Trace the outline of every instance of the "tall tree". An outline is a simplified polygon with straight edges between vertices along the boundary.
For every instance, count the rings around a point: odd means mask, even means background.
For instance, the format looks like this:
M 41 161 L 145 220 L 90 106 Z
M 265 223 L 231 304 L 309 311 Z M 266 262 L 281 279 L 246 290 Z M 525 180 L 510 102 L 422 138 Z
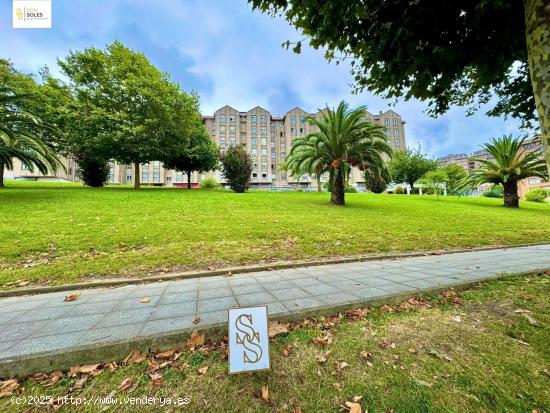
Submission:
M 171 151 L 164 156 L 163 163 L 165 168 L 181 171 L 187 173 L 188 183 L 188 189 L 191 189 L 191 177 L 193 172 L 196 171 L 200 173 L 214 170 L 217 168 L 219 159 L 219 148 L 211 138 L 202 125 L 188 137 L 182 136 L 180 142 L 173 146 Z
M 467 172 L 462 166 L 458 165 L 451 164 L 441 168 L 445 172 L 447 177 L 446 184 L 447 191 L 449 195 L 460 195 L 461 193 L 459 186 L 460 181 L 467 176 Z
M 290 152 L 285 162 L 285 167 L 296 175 L 305 174 L 320 174 L 328 172 L 330 176 L 329 188 L 331 192 L 331 203 L 335 205 L 345 205 L 345 188 L 351 167 L 357 167 L 363 171 L 370 168 L 379 169 L 384 165 L 383 155 L 392 156 L 391 147 L 386 143 L 385 128 L 365 120 L 366 109 L 362 106 L 351 110 L 346 102 L 342 101 L 335 110 L 327 107 L 322 117 L 318 119 L 307 117 L 306 121 L 318 130 L 294 141 Z
M 65 60 L 58 62 L 64 72 L 69 78 L 85 119 L 86 127 L 93 130 L 93 135 L 108 142 L 109 157 L 125 164 L 134 164 L 134 186 L 139 189 L 140 183 L 139 164 L 162 159 L 167 149 L 171 147 L 174 141 L 184 136 L 189 120 L 195 121 L 198 111 L 198 99 L 196 95 L 189 95 L 181 91 L 179 85 L 171 81 L 168 75 L 155 68 L 142 53 L 135 52 L 116 40 L 104 50 L 93 48 L 71 53 Z
M 243 145 L 237 144 L 239 145 L 231 145 L 221 154 L 220 158 L 222 166 L 222 173 L 226 181 L 234 192 L 243 193 L 250 188 L 252 169 L 252 161 L 250 156 Z
M 466 0 L 460 1 L 408 0 L 249 0 L 253 7 L 274 14 L 284 14 L 287 20 L 305 34 L 314 48 L 325 48 L 327 60 L 350 59 L 357 90 L 366 89 L 389 98 L 414 98 L 429 101 L 429 112 L 435 116 L 447 111 L 451 105 L 467 105 L 473 111 L 496 96 L 497 104 L 488 113 L 494 116 L 506 115 L 518 118 L 527 126 L 535 119 L 536 108 L 543 139 L 544 155 L 550 171 L 550 6 L 547 0 Z M 294 44 L 294 51 L 300 53 L 301 41 Z
M 548 172 L 545 166 L 545 162 L 541 158 L 541 149 L 526 154 L 523 148 L 523 144 L 526 138 L 519 139 L 515 139 L 510 135 L 499 138 L 495 138 L 483 146 L 486 151 L 494 158 L 492 159 L 478 158 L 471 158 L 481 165 L 461 181 L 461 189 L 477 188 L 483 184 L 489 183 L 495 185 L 502 185 L 504 193 L 504 206 L 514 208 L 519 208 L 518 181 L 531 177 L 539 177 L 544 179 L 548 179 Z
M 389 162 L 388 167 L 395 183 L 399 183 L 404 182 L 410 185 L 411 193 L 414 191 L 414 183 L 428 172 L 437 168 L 436 162 L 428 159 L 421 152 L 420 146 L 414 149 L 408 148 L 404 151 L 397 151 Z
M 38 169 L 41 173 L 46 174 L 50 171 L 55 172 L 58 168 L 63 166 L 55 150 L 61 133 L 55 126 L 48 123 L 35 114 L 28 111 L 29 102 L 37 95 L 37 85 L 33 78 L 16 71 L 8 61 L 0 60 L 0 188 L 4 188 L 4 168 L 13 169 L 13 159 L 17 158 L 28 170 Z

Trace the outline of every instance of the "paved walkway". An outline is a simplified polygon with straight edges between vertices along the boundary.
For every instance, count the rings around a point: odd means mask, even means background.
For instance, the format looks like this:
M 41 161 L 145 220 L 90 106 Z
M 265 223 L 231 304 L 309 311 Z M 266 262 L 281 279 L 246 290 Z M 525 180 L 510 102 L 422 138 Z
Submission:
M 503 273 L 514 273 L 550 268 L 550 244 L 536 246 L 436 255 L 390 260 L 358 262 L 262 272 L 198 278 L 110 288 L 100 288 L 80 291 L 81 296 L 73 302 L 64 302 L 64 297 L 71 292 L 63 292 L 0 299 L 0 376 L 29 373 L 33 370 L 51 370 L 85 362 L 100 361 L 102 357 L 112 357 L 128 351 L 131 346 L 152 348 L 164 340 L 164 347 L 177 343 L 182 344 L 183 336 L 196 328 L 201 329 L 224 326 L 227 319 L 227 309 L 232 307 L 267 304 L 270 317 L 289 318 L 317 310 L 328 310 L 385 301 L 424 290 L 444 288 L 493 277 Z M 200 317 L 199 323 L 192 322 Z

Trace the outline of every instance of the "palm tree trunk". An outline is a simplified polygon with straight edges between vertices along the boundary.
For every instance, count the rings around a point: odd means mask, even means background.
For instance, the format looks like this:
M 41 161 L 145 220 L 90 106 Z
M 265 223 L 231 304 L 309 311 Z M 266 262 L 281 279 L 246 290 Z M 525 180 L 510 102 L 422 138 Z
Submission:
M 0 189 L 4 188 L 4 164 L 2 163 L 0 163 Z
M 503 184 L 504 194 L 504 206 L 511 208 L 519 208 L 519 201 L 517 181 L 509 182 Z
M 134 163 L 134 189 L 139 189 L 140 187 L 140 170 L 139 163 Z
M 320 174 L 316 174 L 317 186 L 317 191 L 320 192 L 321 192 L 321 176 Z
M 550 95 L 548 92 L 548 86 L 550 83 L 550 72 L 548 69 L 550 49 L 550 9 L 546 0 L 524 0 L 525 14 L 526 39 L 529 67 L 535 104 L 539 117 L 539 121 L 541 133 L 541 139 L 543 146 L 543 151 L 549 173 L 550 173 Z
M 344 177 L 341 165 L 339 168 L 334 169 L 334 179 L 331 197 L 331 203 L 335 205 L 345 205 Z

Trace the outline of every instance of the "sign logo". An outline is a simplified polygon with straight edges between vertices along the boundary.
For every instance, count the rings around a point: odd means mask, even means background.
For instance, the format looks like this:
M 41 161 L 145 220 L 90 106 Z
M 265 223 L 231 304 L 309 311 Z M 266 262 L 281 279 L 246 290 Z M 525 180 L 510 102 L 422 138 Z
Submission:
M 230 309 L 228 314 L 229 346 L 229 374 L 249 371 L 256 371 L 270 369 L 268 332 L 267 321 L 267 306 L 255 307 Z
M 51 0 L 13 0 L 13 28 L 51 28 Z

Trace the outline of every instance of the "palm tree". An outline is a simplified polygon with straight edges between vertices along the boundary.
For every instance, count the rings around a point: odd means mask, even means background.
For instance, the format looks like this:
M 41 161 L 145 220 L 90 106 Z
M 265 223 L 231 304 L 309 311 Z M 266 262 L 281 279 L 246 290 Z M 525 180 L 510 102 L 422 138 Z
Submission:
M 26 112 L 6 110 L 6 107 L 0 107 L 0 188 L 4 188 L 4 168 L 13 169 L 13 159 L 16 158 L 31 171 L 36 167 L 41 173 L 46 174 L 50 170 L 55 172 L 59 166 L 64 167 L 55 151 L 45 141 L 41 135 L 49 133 L 52 134 L 58 134 L 56 128 L 43 122 L 36 116 Z
M 311 174 L 319 176 L 328 171 L 330 178 L 331 203 L 337 205 L 345 205 L 344 195 L 345 185 L 351 167 L 357 167 L 362 170 L 374 168 L 383 168 L 384 162 L 382 154 L 392 155 L 391 147 L 386 143 L 385 128 L 365 120 L 366 109 L 362 106 L 355 109 L 349 109 L 349 105 L 342 100 L 335 111 L 327 107 L 323 117 L 317 119 L 307 116 L 306 121 L 318 130 L 295 140 L 283 167 L 295 175 Z
M 483 184 L 489 183 L 495 185 L 501 184 L 504 191 L 504 207 L 519 208 L 518 181 L 531 177 L 540 177 L 544 179 L 548 179 L 548 173 L 544 159 L 542 158 L 540 149 L 526 154 L 523 148 L 523 144 L 526 138 L 516 139 L 510 135 L 499 138 L 494 138 L 487 144 L 482 147 L 495 159 L 487 159 L 475 157 L 471 160 L 481 163 L 480 167 L 472 172 L 470 175 L 462 179 L 460 185 L 461 189 L 476 188 Z

